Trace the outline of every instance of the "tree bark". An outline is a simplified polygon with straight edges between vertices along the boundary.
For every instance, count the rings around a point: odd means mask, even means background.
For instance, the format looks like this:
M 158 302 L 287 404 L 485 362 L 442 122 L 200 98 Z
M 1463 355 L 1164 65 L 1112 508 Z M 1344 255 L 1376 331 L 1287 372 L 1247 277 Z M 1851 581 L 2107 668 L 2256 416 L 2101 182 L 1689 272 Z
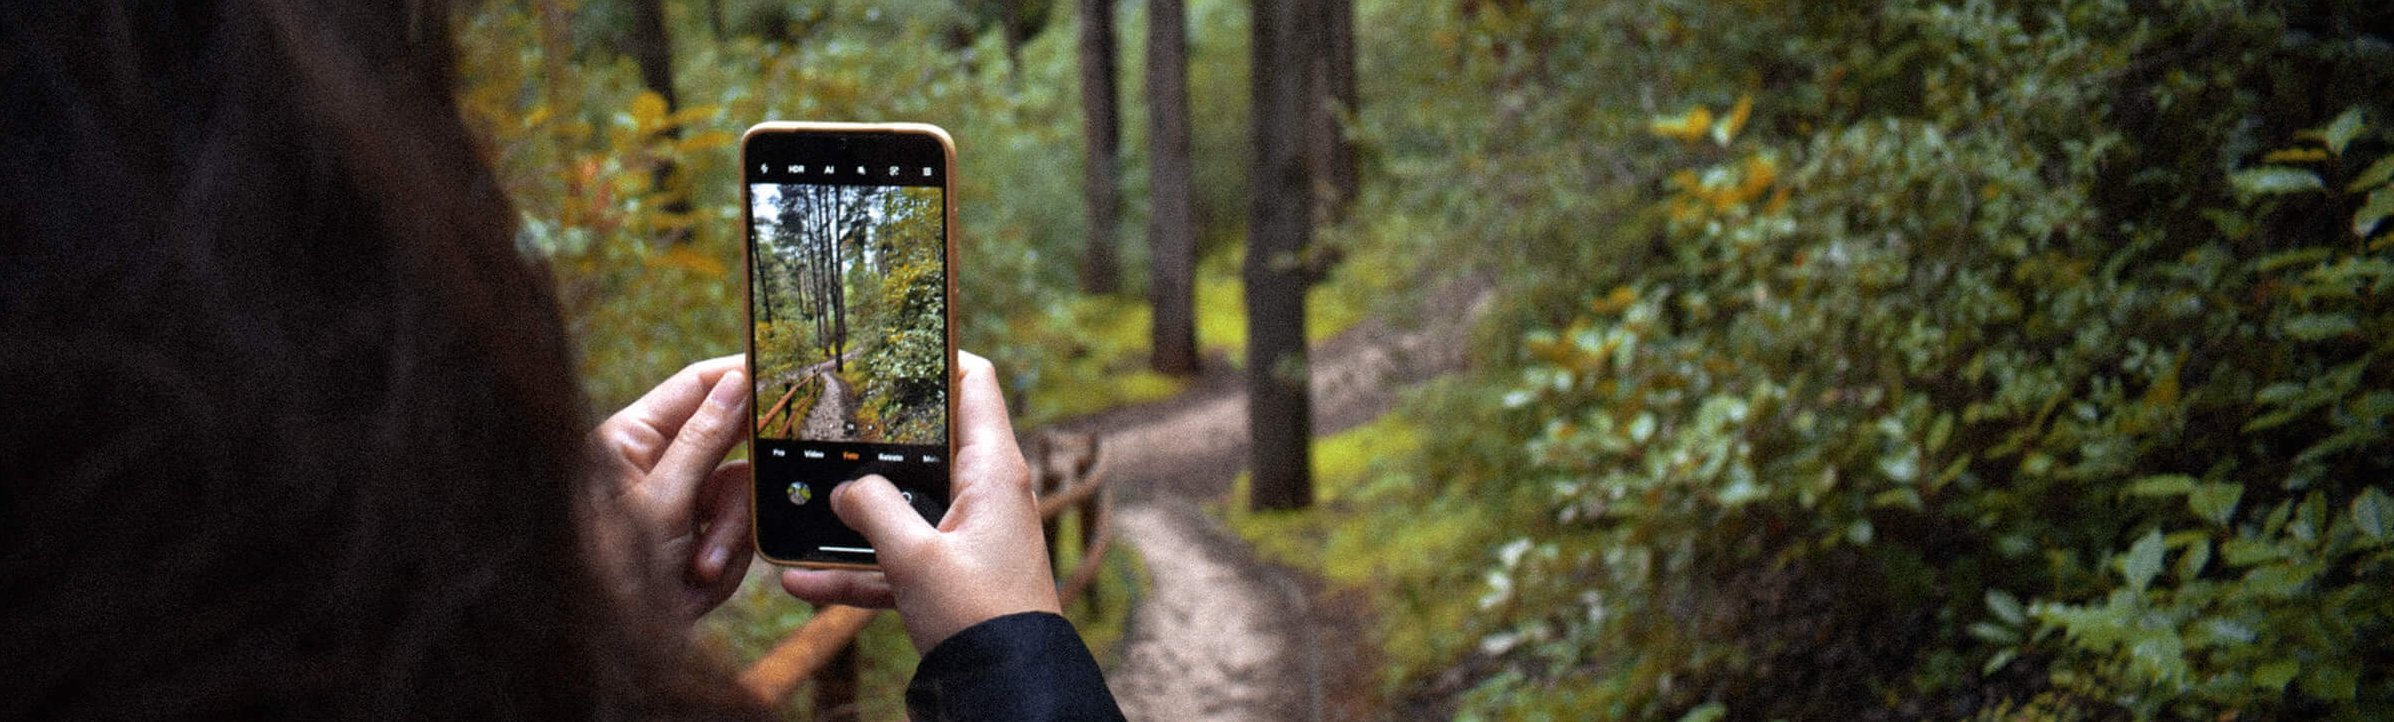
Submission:
M 1019 81 L 1021 73 L 1021 48 L 1029 40 L 1031 24 L 1024 7 L 1025 0 L 1001 0 L 1001 19 L 1002 33 L 1008 64 L 1008 78 L 1010 82 Z
M 1152 311 L 1151 364 L 1156 371 L 1181 377 L 1198 372 L 1194 302 L 1195 242 L 1191 180 L 1192 164 L 1187 79 L 1186 13 L 1183 0 L 1150 0 L 1146 75 L 1152 210 L 1150 220 L 1151 267 L 1150 298 Z
M 1312 57 L 1321 46 L 1314 0 L 1253 0 L 1253 52 L 1251 68 L 1252 132 L 1256 155 L 1251 166 L 1249 236 L 1244 269 L 1249 345 L 1251 507 L 1258 510 L 1302 508 L 1311 504 L 1309 376 L 1305 328 L 1306 250 L 1310 240 L 1313 191 L 1303 143 L 1317 96 L 1310 87 Z
M 1117 182 L 1119 120 L 1115 79 L 1115 47 L 1112 0 L 1078 0 L 1080 72 L 1086 152 L 1084 179 L 1088 226 L 1087 246 L 1081 268 L 1081 290 L 1091 294 L 1112 294 L 1119 289 L 1119 266 L 1117 249 L 1119 194 Z
M 1309 145 L 1321 220 L 1332 221 L 1344 218 L 1359 191 L 1359 164 L 1354 146 L 1345 136 L 1342 118 L 1353 114 L 1358 108 L 1354 39 L 1354 0 L 1310 0 L 1318 14 L 1322 42 L 1312 64 L 1318 100 L 1313 115 Z
M 772 269 L 773 250 L 776 246 L 766 245 L 751 252 L 752 288 L 751 293 L 756 294 L 755 302 L 762 312 L 761 323 L 768 325 L 774 323 L 776 316 L 774 276 L 778 275 Z
M 645 87 L 659 95 L 665 102 L 669 114 L 680 107 L 673 74 L 670 38 L 665 25 L 663 0 L 635 0 L 634 5 L 634 21 L 631 44 Z M 691 209 L 678 164 L 673 157 L 660 158 L 652 172 L 652 188 L 657 192 L 675 195 L 661 208 L 666 214 L 687 215 Z M 669 243 L 680 243 L 695 236 L 688 228 L 681 228 L 667 235 L 664 240 Z M 670 138 L 680 138 L 679 128 L 669 126 L 663 133 Z
M 670 40 L 665 26 L 663 0 L 635 0 L 634 5 L 634 22 L 631 41 L 633 53 L 640 70 L 644 86 L 660 95 L 670 109 L 679 107 L 677 94 L 674 87 Z

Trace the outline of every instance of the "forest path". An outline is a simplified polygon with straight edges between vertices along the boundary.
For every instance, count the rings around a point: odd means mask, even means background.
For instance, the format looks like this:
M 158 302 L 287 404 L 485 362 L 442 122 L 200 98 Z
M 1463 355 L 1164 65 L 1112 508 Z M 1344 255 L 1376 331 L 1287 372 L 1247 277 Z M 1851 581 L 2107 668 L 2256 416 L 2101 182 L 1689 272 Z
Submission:
M 817 363 L 783 372 L 775 381 L 784 384 L 795 383 L 803 379 L 811 378 L 832 370 L 842 361 L 856 358 L 867 353 L 869 348 L 861 345 L 845 349 L 840 353 Z
M 1241 372 L 1215 368 L 1190 391 L 1166 401 L 1119 409 L 1059 425 L 1060 432 L 1093 434 L 1102 444 L 1117 498 L 1112 520 L 1117 536 L 1138 548 L 1152 585 L 1137 593 L 1110 686 L 1132 720 L 1311 720 L 1364 718 L 1377 712 L 1357 705 L 1377 681 L 1370 659 L 1367 619 L 1300 572 L 1259 561 L 1250 548 L 1202 508 L 1227 497 L 1232 480 L 1247 463 L 1247 407 Z M 1370 422 L 1393 407 L 1400 389 L 1463 367 L 1472 325 L 1494 297 L 1486 279 L 1466 279 L 1435 289 L 1410 313 L 1389 309 L 1313 349 L 1311 393 L 1316 437 Z
M 841 441 L 854 440 L 855 434 L 851 429 L 855 416 L 855 395 L 850 386 L 837 375 L 828 370 L 816 371 L 815 378 L 823 384 L 824 391 L 804 416 L 802 438 L 821 441 Z

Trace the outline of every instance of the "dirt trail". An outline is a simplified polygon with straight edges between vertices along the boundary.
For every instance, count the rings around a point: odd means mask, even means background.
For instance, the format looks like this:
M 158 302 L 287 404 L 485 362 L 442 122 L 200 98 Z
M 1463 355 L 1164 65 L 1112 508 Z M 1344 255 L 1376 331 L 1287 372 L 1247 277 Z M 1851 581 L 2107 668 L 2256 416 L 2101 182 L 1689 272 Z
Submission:
M 835 374 L 828 371 L 819 371 L 814 378 L 823 385 L 824 391 L 804 416 L 802 438 L 821 441 L 852 441 L 856 435 L 852 427 L 855 416 L 855 399 L 852 389 Z
M 1339 704 L 1374 682 L 1370 669 L 1354 662 L 1361 645 L 1362 621 L 1320 597 L 1319 585 L 1290 570 L 1258 562 L 1244 543 L 1201 510 L 1204 503 L 1222 498 L 1246 461 L 1246 398 L 1235 372 L 1211 376 L 1189 392 L 1166 402 L 1122 409 L 1061 426 L 1062 431 L 1095 434 L 1104 447 L 1116 492 L 1115 533 L 1138 549 L 1153 583 L 1136 601 L 1116 669 L 1109 671 L 1109 684 L 1133 720 L 1313 720 L 1350 718 L 1362 712 Z M 1489 303 L 1488 282 L 1452 282 L 1421 300 L 1418 314 L 1386 314 L 1365 322 L 1312 350 L 1312 392 L 1316 435 L 1332 434 L 1368 421 L 1389 410 L 1401 388 L 1462 367 L 1471 324 Z

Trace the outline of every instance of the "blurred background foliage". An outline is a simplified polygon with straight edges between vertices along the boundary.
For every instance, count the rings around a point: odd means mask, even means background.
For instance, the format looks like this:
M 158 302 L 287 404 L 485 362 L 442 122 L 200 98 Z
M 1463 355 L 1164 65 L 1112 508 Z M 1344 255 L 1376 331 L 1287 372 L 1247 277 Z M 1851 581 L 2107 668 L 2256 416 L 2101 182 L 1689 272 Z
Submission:
M 1471 339 L 1472 370 L 1410 391 L 1398 413 L 1319 444 L 1320 505 L 1288 514 L 1226 512 L 1262 552 L 1372 601 L 1386 709 L 1467 718 L 2394 718 L 2394 499 L 2388 499 L 2394 390 L 2394 8 L 2364 1 L 1951 0 L 1892 3 L 1725 0 L 1361 2 L 1356 7 L 1362 104 L 1349 123 L 1368 168 L 1359 205 L 1323 238 L 1342 255 L 1310 306 L 1321 338 L 1374 311 L 1401 314 L 1444 275 L 1493 278 L 1497 306 Z M 1177 392 L 1185 382 L 1144 372 L 1147 324 L 1141 273 L 1118 296 L 1082 297 L 1072 276 L 1082 234 L 1070 12 L 1047 8 L 1013 64 L 987 2 L 742 2 L 668 2 L 682 107 L 648 94 L 618 45 L 622 1 L 483 3 L 463 17 L 467 105 L 524 216 L 524 246 L 555 264 L 596 409 L 616 408 L 689 360 L 740 350 L 735 134 L 759 118 L 908 119 L 944 124 L 960 141 L 963 344 L 998 361 L 1024 427 Z M 1238 358 L 1237 266 L 1247 133 L 1244 4 L 1198 0 L 1191 7 L 1202 344 L 1223 364 Z M 751 656 L 804 614 L 753 585 L 716 626 L 726 646 Z M 1143 227 L 1144 123 L 1138 102 L 1125 103 L 1126 229 Z M 881 629 L 867 655 L 904 664 L 904 639 Z M 1138 98 L 1138 42 L 1126 42 L 1124 98 Z M 903 676 L 866 683 L 891 705 Z M 1145 248 L 1129 243 L 1123 267 L 1144 268 Z M 1133 2 L 1120 37 L 1142 37 Z
M 1383 602 L 1388 692 L 1470 718 L 2345 717 L 2394 715 L 2387 494 L 2394 393 L 2394 231 L 2391 11 L 2373 3 L 2051 2 L 1792 3 L 1660 0 L 1634 3 L 1493 2 L 1446 14 L 1386 11 L 1363 24 L 1409 24 L 1464 77 L 1441 94 L 1390 93 L 1421 104 L 1409 121 L 1365 114 L 1390 175 L 1369 215 L 1424 229 L 1427 251 L 1496 268 L 1502 308 L 1480 331 L 1478 370 L 1417 393 L 1404 414 L 1427 427 L 1491 432 L 1419 435 L 1419 446 L 1333 473 L 1325 509 L 1239 525 L 1276 557 L 1357 581 Z

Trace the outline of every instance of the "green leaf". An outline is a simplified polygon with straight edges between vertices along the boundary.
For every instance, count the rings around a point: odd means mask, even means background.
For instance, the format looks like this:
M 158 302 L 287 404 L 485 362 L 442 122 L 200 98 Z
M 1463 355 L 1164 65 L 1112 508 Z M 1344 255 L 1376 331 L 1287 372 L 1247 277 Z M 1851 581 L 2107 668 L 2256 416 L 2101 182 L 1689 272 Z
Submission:
M 2231 239 L 2242 239 L 2248 237 L 2255 227 L 2254 223 L 2244 216 L 2227 210 L 2214 208 L 2202 210 L 2201 215 L 2212 221 L 2220 234 Z
M 2133 482 L 2128 490 L 2131 495 L 2140 496 L 2174 496 L 2188 494 L 2195 490 L 2198 481 L 2190 476 L 2182 474 L 2165 474 L 2145 477 Z
M 2306 543 L 2316 543 L 2327 528 L 2328 514 L 2324 495 L 2317 490 L 2306 496 L 2299 507 L 2293 523 L 2287 529 L 2297 538 Z
M 2394 416 L 2394 391 L 2380 390 L 2368 393 L 2350 404 L 2349 411 L 2355 418 L 2366 423 L 2373 423 Z
M 2011 628 L 1982 621 L 1973 623 L 1965 630 L 1973 637 L 1994 644 L 2012 645 L 2020 643 L 2019 633 Z
M 2188 507 L 2197 515 L 2216 524 L 2226 525 L 2235 512 L 2244 489 L 2242 485 L 2230 483 L 2211 483 L 2202 485 L 2188 495 Z
M 2356 193 L 2394 181 L 2394 153 L 2380 158 L 2367 168 L 2345 189 L 2349 192 Z
M 1910 487 L 1902 487 L 1873 494 L 1870 500 L 1870 505 L 1875 508 L 1896 507 L 1918 510 L 1925 508 L 1924 501 L 1918 490 Z
M 2364 130 L 2363 115 L 2360 108 L 2354 107 L 2344 112 L 2327 125 L 2317 129 L 2306 131 L 2303 135 L 2315 138 L 2327 146 L 2331 152 L 2340 155 L 2354 138 Z
M 2389 529 L 2394 529 L 2394 500 L 2376 488 L 2372 487 L 2364 490 L 2352 503 L 2350 512 L 2355 527 L 2374 539 L 2384 540 L 2388 537 Z
M 2289 336 L 2302 341 L 2317 341 L 2337 337 L 2357 329 L 2357 324 L 2349 315 L 2337 314 L 2306 314 L 2286 319 L 2281 325 L 2284 330 Z
M 2010 625 L 2017 626 L 2023 624 L 2026 617 L 2024 607 L 2014 595 L 2000 589 L 1988 591 L 1985 596 L 1985 605 L 1999 619 Z
M 2211 557 L 2212 549 L 2209 539 L 2199 539 L 2189 546 L 2181 556 L 2178 566 L 2178 578 L 2182 581 L 2192 581 L 2201 574 Z
M 2355 236 L 2365 238 L 2373 232 L 2381 221 L 2390 216 L 2394 216 L 2394 187 L 2383 187 L 2372 191 L 2361 208 L 2354 214 L 2351 227 Z
M 2324 184 L 2316 173 L 2310 170 L 2280 166 L 2263 166 L 2235 172 L 2230 177 L 2230 182 L 2240 194 L 2248 196 L 2261 195 L 2279 195 L 2324 189 Z
M 1679 722 L 1714 722 L 1725 717 L 1728 709 L 1720 702 L 1709 702 L 1692 709 L 1679 718 Z
M 2156 528 L 2133 544 L 2128 553 L 2119 560 L 2120 568 L 2130 588 L 2140 593 L 2145 590 L 2151 581 L 2162 570 L 2165 547 L 2162 533 Z
M 2255 399 L 2256 403 L 2273 405 L 2281 404 L 2296 398 L 2308 389 L 2304 385 L 2292 382 L 2279 382 L 2264 388 L 2256 394 Z
M 1846 538 L 1854 544 L 1864 546 L 1870 544 L 1875 535 L 1875 529 L 1872 523 L 1867 519 L 1859 519 L 1850 524 L 1846 531 Z
M 2007 665 L 2017 657 L 2017 649 L 2008 648 L 2000 650 L 1990 657 L 1982 667 L 1981 674 L 1985 676 L 1993 674 Z
M 2264 664 L 2254 671 L 2252 679 L 2255 685 L 2260 688 L 2275 691 L 2282 691 L 2288 683 L 2294 679 L 2301 669 L 2295 660 L 2283 659 Z
M 2331 662 L 2300 678 L 2299 688 L 2307 695 L 2317 699 L 2332 701 L 2348 701 L 2355 698 L 2358 684 L 2358 672 L 2351 667 Z
M 2267 255 L 2254 262 L 2254 270 L 2259 273 L 2267 273 L 2291 266 L 2318 263 L 2334 255 L 2334 249 L 2322 247 L 2306 247 Z
M 2246 589 L 2252 593 L 2279 599 L 2291 599 L 2300 595 L 2307 584 L 2318 572 L 2318 563 L 2281 562 L 2257 567 L 2246 574 L 2243 579 Z

